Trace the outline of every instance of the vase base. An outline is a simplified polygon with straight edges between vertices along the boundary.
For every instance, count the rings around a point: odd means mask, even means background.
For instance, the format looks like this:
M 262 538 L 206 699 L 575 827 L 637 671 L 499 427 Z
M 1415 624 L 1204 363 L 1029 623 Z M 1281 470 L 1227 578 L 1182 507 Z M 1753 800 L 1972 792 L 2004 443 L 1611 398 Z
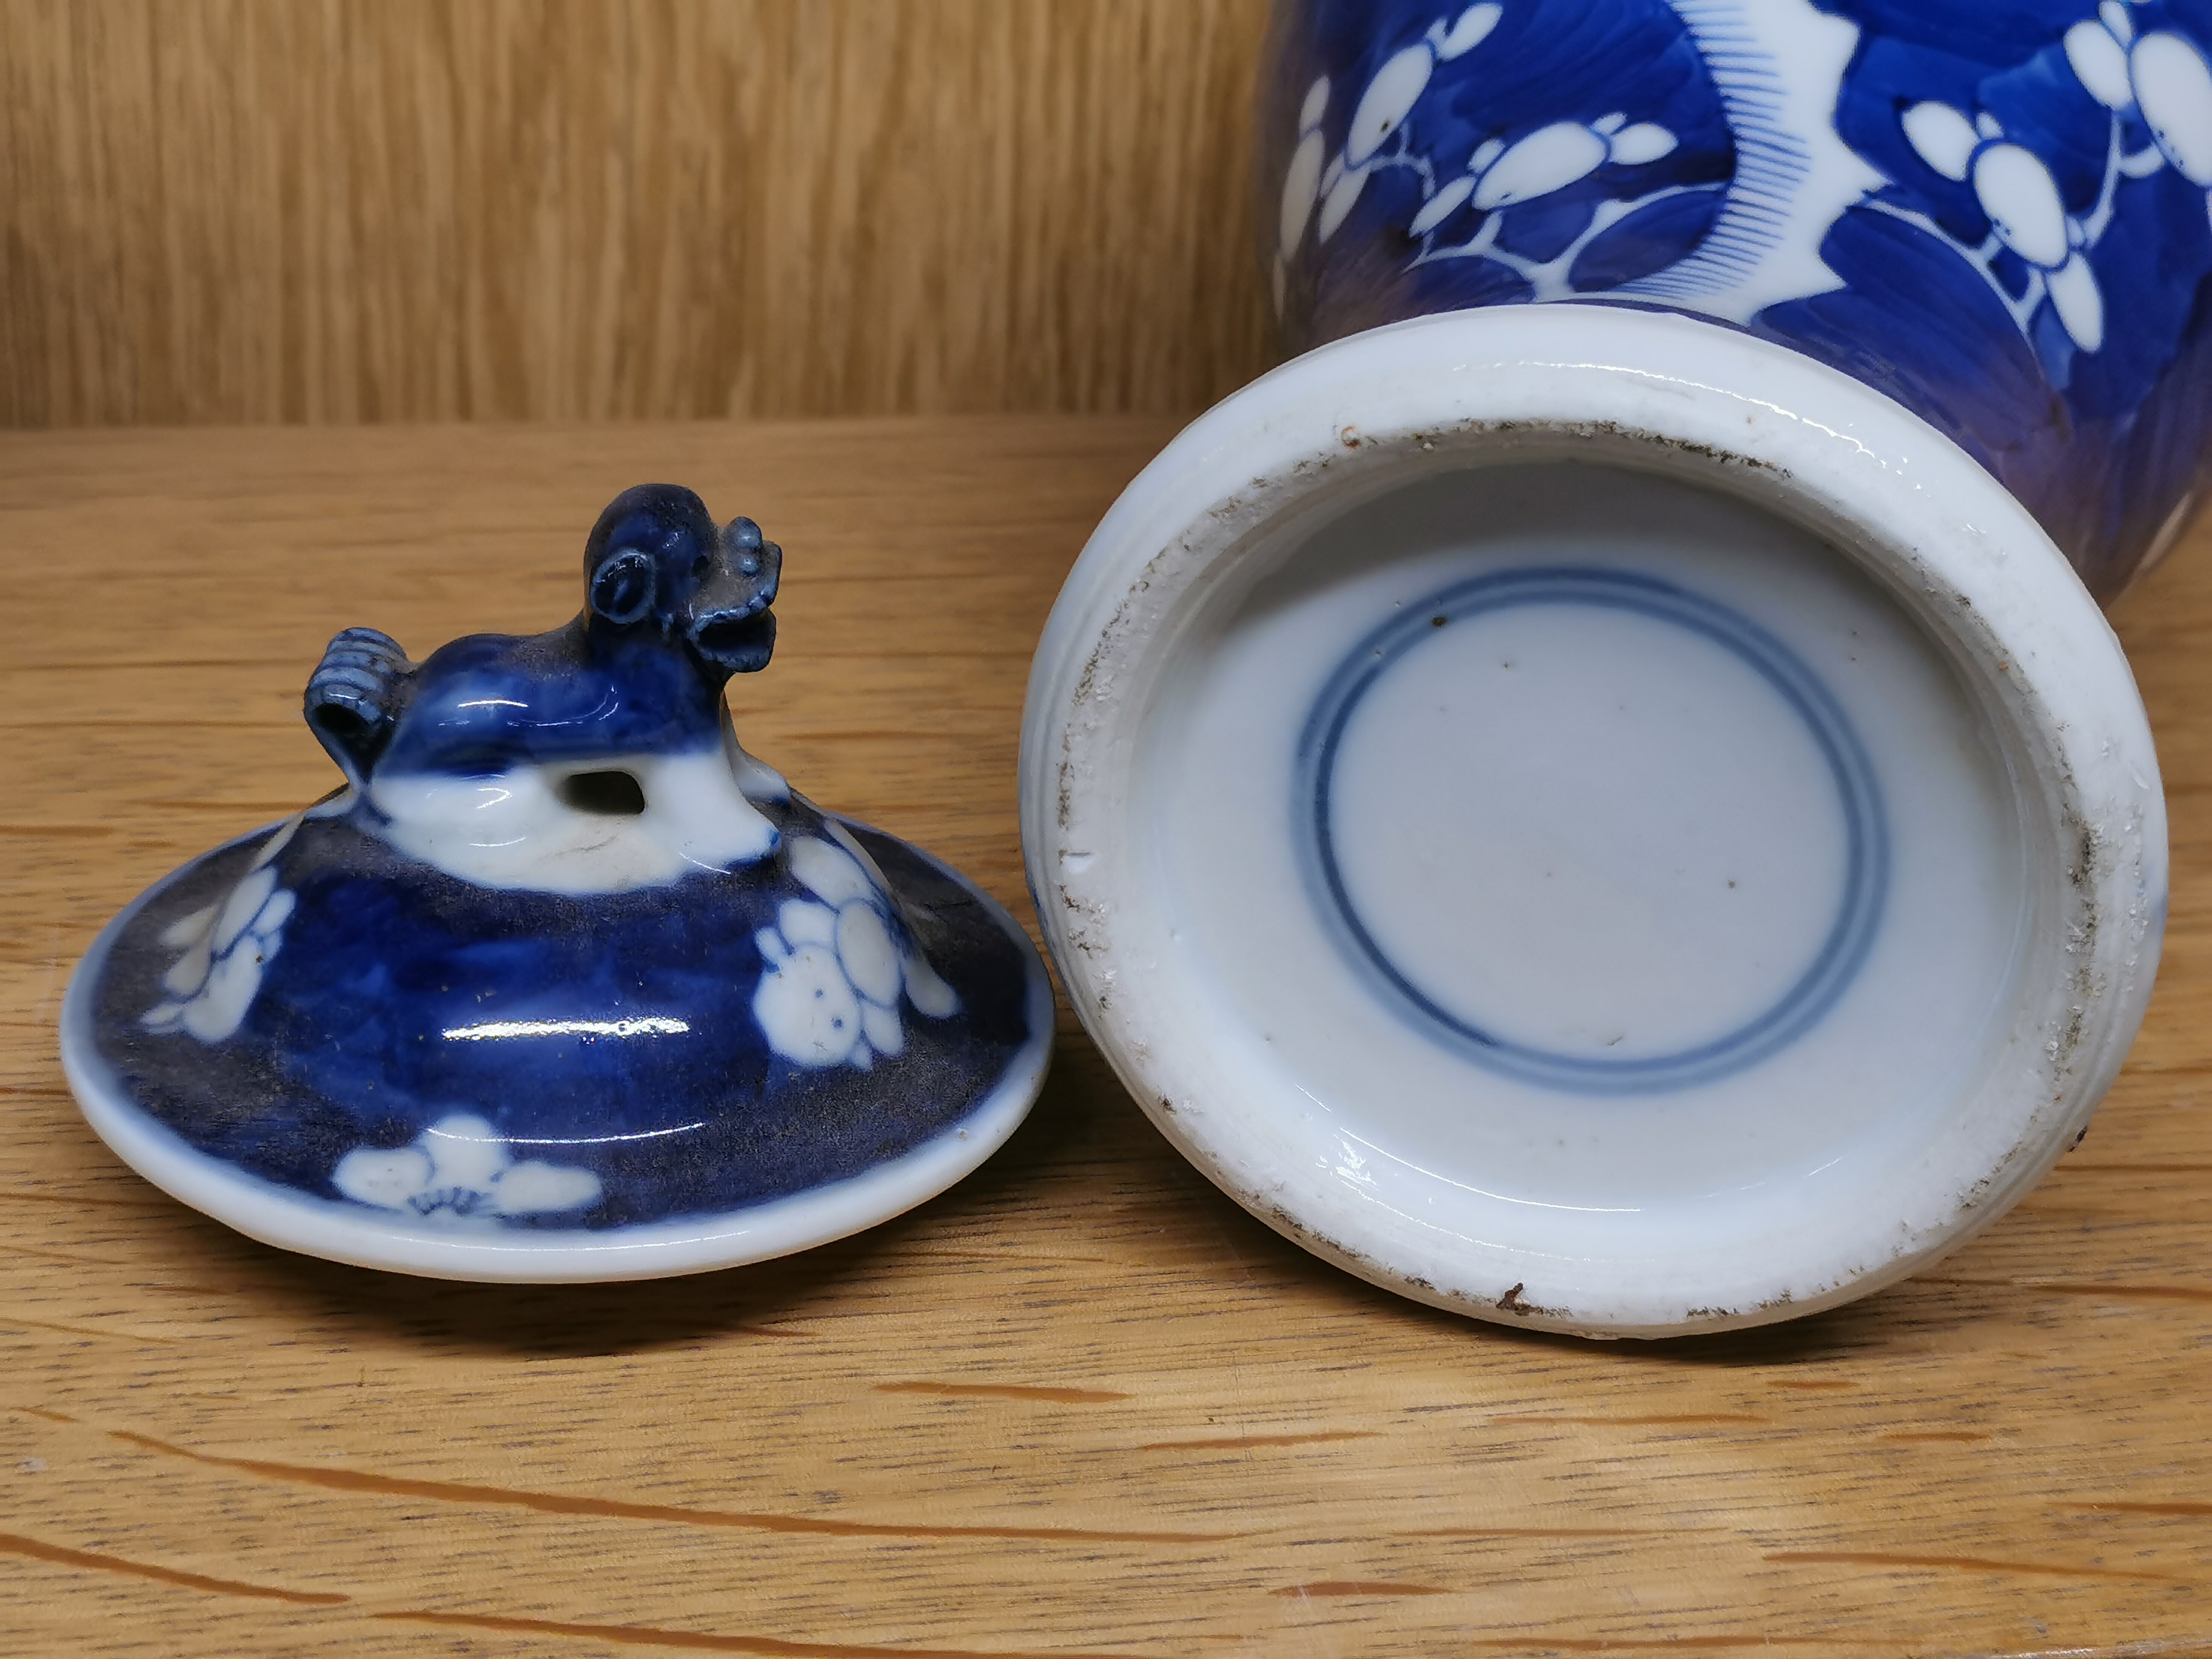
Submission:
M 1231 398 L 1180 438 L 1110 514 L 1065 591 L 1033 680 L 1024 789 L 1032 882 L 1074 1004 L 1142 1103 L 1203 1170 L 1269 1223 L 1378 1284 L 1474 1315 L 1590 1334 L 1653 1335 L 1760 1322 L 1858 1295 L 1955 1243 L 2014 1197 L 2078 1133 L 2139 1020 L 2163 905 L 2163 823 L 2142 708 L 2102 617 L 2033 520 L 1948 441 L 1865 387 L 1745 335 L 1671 316 L 1567 306 L 1425 318 L 1324 347 Z

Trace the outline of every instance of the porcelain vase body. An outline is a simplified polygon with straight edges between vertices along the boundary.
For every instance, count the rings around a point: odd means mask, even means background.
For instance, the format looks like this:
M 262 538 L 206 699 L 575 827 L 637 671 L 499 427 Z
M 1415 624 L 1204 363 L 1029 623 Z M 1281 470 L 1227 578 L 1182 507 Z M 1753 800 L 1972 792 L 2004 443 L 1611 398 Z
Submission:
M 2212 417 L 2212 5 L 2194 0 L 1285 0 L 1278 8 L 1261 100 L 1260 217 L 1276 309 L 1294 350 L 1409 316 L 1476 307 L 1574 301 L 1676 311 L 1745 331 L 1855 376 L 1893 398 L 1961 446 L 2027 506 L 2104 602 L 2172 544 L 2197 496 Z

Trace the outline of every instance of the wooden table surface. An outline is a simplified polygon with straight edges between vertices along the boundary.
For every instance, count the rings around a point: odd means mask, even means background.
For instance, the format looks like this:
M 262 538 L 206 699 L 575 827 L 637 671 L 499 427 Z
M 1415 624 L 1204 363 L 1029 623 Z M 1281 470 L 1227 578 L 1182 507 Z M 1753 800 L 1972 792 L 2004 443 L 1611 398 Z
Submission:
M 1311 1260 L 1219 1195 L 1164 1144 L 1066 1020 L 1053 1083 L 1009 1148 L 954 1192 L 856 1239 L 774 1264 L 635 1287 L 513 1289 L 408 1280 L 278 1254 L 176 1206 L 119 1165 L 78 1119 L 55 1059 L 55 1012 L 70 965 L 108 914 L 187 855 L 323 793 L 335 776 L 297 714 L 305 675 L 337 627 L 373 623 L 419 652 L 462 631 L 545 628 L 575 610 L 583 532 L 618 487 L 668 477 L 759 519 L 788 550 L 776 664 L 734 688 L 740 732 L 807 791 L 948 855 L 1024 914 L 1013 798 L 1017 717 L 1030 647 L 1066 566 L 1118 487 L 1169 434 L 1158 422 L 1016 419 L 776 426 L 116 432 L 0 438 L 0 1653 L 176 1655 L 1102 1655 L 1711 1652 L 1770 1645 L 1820 1655 L 2122 1655 L 2212 1650 L 2212 535 L 2201 531 L 2118 613 L 2160 733 L 2173 812 L 2175 899 L 2163 979 L 2134 1059 L 2087 1139 L 2020 1208 L 1933 1272 L 1835 1313 L 1739 1336 L 1609 1346 L 1472 1323 L 1399 1300 Z

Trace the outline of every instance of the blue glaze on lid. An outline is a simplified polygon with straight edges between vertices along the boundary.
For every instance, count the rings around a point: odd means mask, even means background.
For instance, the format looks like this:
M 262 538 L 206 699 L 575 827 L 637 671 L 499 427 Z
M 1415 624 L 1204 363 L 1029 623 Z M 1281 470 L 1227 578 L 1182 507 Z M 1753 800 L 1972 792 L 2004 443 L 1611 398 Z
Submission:
M 392 773 L 435 772 L 471 776 L 493 775 L 514 764 L 589 759 L 641 750 L 699 749 L 714 745 L 720 738 L 720 688 L 659 640 L 608 627 L 595 619 L 526 639 L 490 635 L 464 637 L 439 648 L 419 666 L 413 696 L 376 764 Z
M 733 1210 L 851 1176 L 958 1121 L 1029 1041 L 1025 952 L 957 878 L 897 840 L 832 817 L 795 796 L 777 809 L 787 845 L 830 847 L 852 869 L 855 847 L 883 877 L 830 905 L 780 857 L 766 867 L 601 896 L 485 891 L 422 867 L 341 817 L 252 837 L 189 866 L 155 892 L 112 949 L 94 1004 L 100 1052 L 138 1107 L 205 1155 L 302 1194 L 414 1217 L 494 1218 L 507 1227 L 597 1230 Z M 270 890 L 287 913 L 274 928 L 250 921 L 212 955 L 211 976 L 237 960 L 258 984 L 237 1027 L 207 1042 L 187 1024 L 196 1004 L 162 982 L 181 955 L 164 937 L 258 874 L 253 860 L 281 835 Z M 446 1184 L 345 1190 L 349 1158 L 402 1151 L 455 1118 L 476 1119 L 513 1157 L 570 1176 L 549 1196 L 502 1208 L 495 1187 Z M 828 1009 L 817 1043 L 764 1024 L 754 1006 L 778 968 Z M 901 958 L 887 1001 L 836 945 L 863 915 L 880 922 Z M 785 937 L 827 918 L 829 940 Z

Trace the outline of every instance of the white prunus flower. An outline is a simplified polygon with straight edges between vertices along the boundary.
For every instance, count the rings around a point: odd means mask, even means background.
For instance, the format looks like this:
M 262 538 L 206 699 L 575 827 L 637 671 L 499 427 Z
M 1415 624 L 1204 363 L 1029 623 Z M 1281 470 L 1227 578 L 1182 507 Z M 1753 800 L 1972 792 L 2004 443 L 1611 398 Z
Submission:
M 276 832 L 259 850 L 246 874 L 226 898 L 178 920 L 161 933 L 161 943 L 180 952 L 162 977 L 167 997 L 142 1017 L 143 1025 L 154 1031 L 185 1031 L 206 1044 L 224 1041 L 237 1031 L 258 993 L 264 968 L 282 947 L 283 927 L 291 916 L 295 902 L 293 891 L 279 887 L 273 861 L 296 831 L 301 817 L 296 814 Z
M 427 1216 L 441 1211 L 457 1216 L 505 1217 L 580 1210 L 598 1203 L 603 1189 L 599 1176 L 587 1169 L 514 1158 L 507 1140 L 484 1118 L 457 1113 L 439 1120 L 408 1146 L 394 1149 L 357 1147 L 343 1157 L 331 1175 L 332 1184 L 345 1196 L 365 1205 Z
M 944 1018 L 958 1010 L 958 997 L 911 945 L 902 950 L 886 893 L 854 851 L 830 841 L 808 837 L 787 843 L 789 867 L 815 898 L 787 900 L 780 906 L 775 927 L 758 929 L 755 939 L 765 965 L 751 1006 L 773 1051 L 799 1065 L 818 1068 L 845 1063 L 866 1069 L 877 1055 L 896 1056 L 906 1045 L 899 1004 L 902 992 L 920 1013 Z

